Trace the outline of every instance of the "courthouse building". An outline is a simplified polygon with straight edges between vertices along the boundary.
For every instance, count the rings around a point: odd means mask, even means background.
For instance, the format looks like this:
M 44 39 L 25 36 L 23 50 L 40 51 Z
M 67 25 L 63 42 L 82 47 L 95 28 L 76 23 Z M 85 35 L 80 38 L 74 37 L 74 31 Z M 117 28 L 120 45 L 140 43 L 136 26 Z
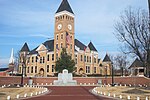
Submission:
M 48 40 L 38 46 L 34 49 L 30 50 L 27 43 L 24 44 L 20 51 L 20 62 L 18 70 L 19 73 L 25 72 L 26 75 L 30 77 L 38 76 L 43 77 L 52 76 L 56 73 L 55 70 L 55 63 L 56 61 L 60 56 L 62 49 L 62 48 L 66 48 L 67 53 L 69 54 L 76 63 L 75 67 L 76 67 L 75 73 L 80 75 L 81 74 L 91 75 L 95 74 L 104 75 L 110 75 L 111 73 L 111 61 L 108 55 L 107 54 L 103 61 L 99 59 L 98 58 L 98 52 L 92 42 L 91 42 L 87 45 L 83 44 L 82 42 L 77 39 L 75 39 L 75 17 L 74 13 L 69 4 L 67 0 L 62 0 L 62 1 L 58 9 L 55 14 L 55 21 L 54 26 L 55 24 L 54 35 L 54 39 L 52 40 Z

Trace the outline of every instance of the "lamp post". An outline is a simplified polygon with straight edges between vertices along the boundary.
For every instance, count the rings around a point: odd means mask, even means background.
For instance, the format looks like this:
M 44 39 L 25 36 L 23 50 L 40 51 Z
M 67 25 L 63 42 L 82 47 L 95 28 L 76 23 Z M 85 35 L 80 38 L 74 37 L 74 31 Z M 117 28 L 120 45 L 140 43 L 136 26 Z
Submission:
M 22 62 L 22 69 L 21 82 L 21 86 L 23 86 L 23 85 L 24 81 L 23 83 L 24 79 L 24 62 Z
M 21 55 L 20 59 L 22 59 L 21 62 L 22 66 L 22 70 L 21 81 L 21 86 L 23 86 L 24 82 L 24 76 L 26 76 L 26 62 L 27 58 L 25 57 L 27 57 L 25 52 Z
M 112 63 L 112 86 L 114 86 L 114 72 L 113 65 L 113 61 Z
M 107 85 L 107 66 L 105 66 L 105 85 Z

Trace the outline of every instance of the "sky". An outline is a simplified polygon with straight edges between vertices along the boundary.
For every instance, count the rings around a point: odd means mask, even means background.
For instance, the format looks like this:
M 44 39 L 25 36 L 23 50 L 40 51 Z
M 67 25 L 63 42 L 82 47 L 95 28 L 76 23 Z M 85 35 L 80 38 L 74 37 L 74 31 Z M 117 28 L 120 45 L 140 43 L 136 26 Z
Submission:
M 25 42 L 27 42 L 29 46 L 30 50 L 31 50 L 50 38 L 51 39 L 55 38 L 54 37 L 54 16 L 62 0 L 0 0 L 0 67 L 6 67 L 8 64 L 10 56 L 11 50 L 13 47 L 16 54 L 22 47 Z M 85 44 L 86 46 L 91 40 L 99 52 L 99 58 L 103 58 L 106 53 L 111 54 L 116 54 L 121 51 L 120 50 L 120 44 L 116 38 L 113 33 L 115 32 L 114 28 L 114 24 L 118 21 L 120 16 L 123 12 L 123 11 L 129 7 L 131 7 L 134 9 L 139 9 L 137 8 L 146 9 L 147 11 L 148 7 L 147 0 L 68 0 L 74 13 L 75 13 L 75 38 L 79 40 Z

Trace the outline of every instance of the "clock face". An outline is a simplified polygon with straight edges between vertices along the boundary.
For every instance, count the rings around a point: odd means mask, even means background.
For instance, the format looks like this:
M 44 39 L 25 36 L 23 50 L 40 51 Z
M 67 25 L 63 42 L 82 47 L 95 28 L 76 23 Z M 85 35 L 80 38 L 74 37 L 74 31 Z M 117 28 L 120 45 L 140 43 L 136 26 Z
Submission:
M 72 30 L 72 27 L 69 23 L 68 25 L 68 29 L 71 30 Z
M 62 29 L 62 24 L 58 24 L 57 29 L 60 30 Z

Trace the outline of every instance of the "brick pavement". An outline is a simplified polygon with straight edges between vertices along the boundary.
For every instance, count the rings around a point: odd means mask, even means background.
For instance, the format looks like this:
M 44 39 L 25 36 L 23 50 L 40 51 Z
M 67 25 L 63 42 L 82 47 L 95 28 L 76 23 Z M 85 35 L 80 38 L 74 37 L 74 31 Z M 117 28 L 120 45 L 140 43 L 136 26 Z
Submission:
M 45 95 L 40 96 L 32 98 L 26 99 L 27 100 L 113 100 L 111 99 L 110 99 L 103 97 L 96 96 L 90 93 L 89 90 L 95 88 L 92 86 L 70 86 L 64 87 L 66 86 L 59 86 L 61 87 L 57 86 L 51 86 L 47 88 L 51 91 L 51 92 Z

